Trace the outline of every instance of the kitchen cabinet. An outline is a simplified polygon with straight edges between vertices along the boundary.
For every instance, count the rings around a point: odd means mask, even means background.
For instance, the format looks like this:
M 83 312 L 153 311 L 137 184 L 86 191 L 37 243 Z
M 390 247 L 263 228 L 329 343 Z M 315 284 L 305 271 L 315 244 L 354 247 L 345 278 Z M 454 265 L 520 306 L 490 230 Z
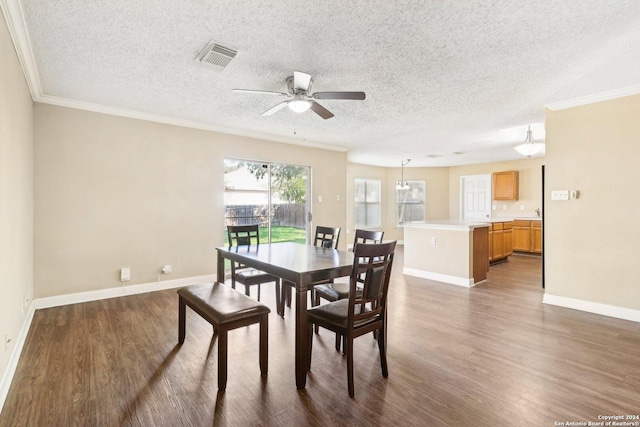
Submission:
M 493 200 L 518 200 L 519 196 L 519 175 L 518 171 L 505 171 L 503 172 L 497 172 L 493 173 L 493 181 L 492 179 L 493 187 Z
M 508 256 L 513 254 L 512 244 L 513 240 L 513 236 L 512 222 L 493 222 L 489 234 L 489 262 L 494 263 L 508 260 Z
M 531 252 L 541 254 L 542 252 L 542 228 L 541 221 L 532 221 L 532 241 Z
M 518 252 L 537 253 L 542 253 L 542 229 L 541 220 L 513 220 L 513 250 Z

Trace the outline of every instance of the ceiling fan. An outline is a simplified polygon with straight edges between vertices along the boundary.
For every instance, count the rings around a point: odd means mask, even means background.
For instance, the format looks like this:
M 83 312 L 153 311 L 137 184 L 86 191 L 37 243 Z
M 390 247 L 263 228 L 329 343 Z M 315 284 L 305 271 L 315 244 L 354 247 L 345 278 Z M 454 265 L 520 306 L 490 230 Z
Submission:
M 324 119 L 329 119 L 335 115 L 314 100 L 319 99 L 358 100 L 365 100 L 365 92 L 350 92 L 342 91 L 320 92 L 310 93 L 313 80 L 309 74 L 297 71 L 294 71 L 294 75 L 286 78 L 287 92 L 283 92 L 243 89 L 233 89 L 233 92 L 244 93 L 266 94 L 270 95 L 283 96 L 290 98 L 274 106 L 262 113 L 262 116 L 268 116 L 273 114 L 287 106 L 294 112 L 301 113 L 310 109 Z

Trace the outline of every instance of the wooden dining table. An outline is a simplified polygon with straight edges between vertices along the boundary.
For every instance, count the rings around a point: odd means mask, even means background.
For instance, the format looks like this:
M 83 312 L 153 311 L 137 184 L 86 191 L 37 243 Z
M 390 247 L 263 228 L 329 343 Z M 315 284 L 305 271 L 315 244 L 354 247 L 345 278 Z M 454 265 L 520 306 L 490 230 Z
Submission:
M 228 259 L 263 271 L 295 284 L 295 305 L 296 309 L 295 322 L 295 373 L 296 385 L 298 389 L 303 389 L 306 384 L 306 374 L 308 366 L 307 292 L 312 283 L 350 275 L 354 260 L 353 252 L 344 251 L 291 242 L 279 242 L 277 243 L 216 248 L 217 252 L 217 273 L 218 281 L 224 281 L 224 260 Z

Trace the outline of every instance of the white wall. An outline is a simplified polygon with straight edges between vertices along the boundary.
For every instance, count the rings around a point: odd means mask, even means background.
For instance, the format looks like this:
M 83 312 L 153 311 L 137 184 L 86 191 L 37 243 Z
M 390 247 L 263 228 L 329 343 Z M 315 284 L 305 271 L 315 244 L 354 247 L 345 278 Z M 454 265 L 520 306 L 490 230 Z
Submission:
M 33 137 L 32 133 L 33 111 L 33 104 L 5 22 L 4 17 L 0 17 L 0 336 L 1 340 L 0 357 L 0 378 L 4 378 L 13 351 L 27 314 L 26 299 L 30 305 L 33 296 Z M 5 352 L 5 334 L 12 338 Z
M 312 208 L 314 224 L 328 224 L 346 227 L 346 153 L 302 147 L 168 125 L 37 103 L 35 109 L 35 297 L 44 297 L 111 288 L 121 285 L 118 274 L 121 267 L 131 267 L 130 285 L 216 273 L 215 247 L 223 244 L 224 216 L 223 194 L 224 158 L 273 161 L 310 166 L 312 171 Z M 173 266 L 172 275 L 161 275 L 160 270 L 165 263 Z M 317 195 L 323 195 L 323 203 L 317 202 Z
M 640 257 L 639 232 L 640 191 L 636 188 L 640 179 L 640 95 L 637 95 L 559 111 L 546 111 L 546 139 L 547 143 L 545 172 L 546 178 L 545 208 L 546 294 L 636 310 L 640 310 L 640 287 L 638 283 L 638 261 Z M 579 199 L 568 201 L 550 201 L 551 190 L 580 190 Z

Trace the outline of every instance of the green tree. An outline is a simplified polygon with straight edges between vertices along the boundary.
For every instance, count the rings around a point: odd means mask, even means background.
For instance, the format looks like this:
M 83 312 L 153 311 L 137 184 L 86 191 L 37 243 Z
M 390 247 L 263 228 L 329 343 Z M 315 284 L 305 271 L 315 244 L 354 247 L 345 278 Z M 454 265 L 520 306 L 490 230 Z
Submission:
M 276 191 L 282 199 L 291 203 L 300 204 L 304 204 L 306 200 L 307 179 L 306 168 L 297 166 L 275 164 L 271 164 L 272 184 L 272 189 Z M 256 176 L 256 179 L 261 179 L 267 175 L 269 169 L 265 165 L 253 163 L 244 164 L 250 172 Z

